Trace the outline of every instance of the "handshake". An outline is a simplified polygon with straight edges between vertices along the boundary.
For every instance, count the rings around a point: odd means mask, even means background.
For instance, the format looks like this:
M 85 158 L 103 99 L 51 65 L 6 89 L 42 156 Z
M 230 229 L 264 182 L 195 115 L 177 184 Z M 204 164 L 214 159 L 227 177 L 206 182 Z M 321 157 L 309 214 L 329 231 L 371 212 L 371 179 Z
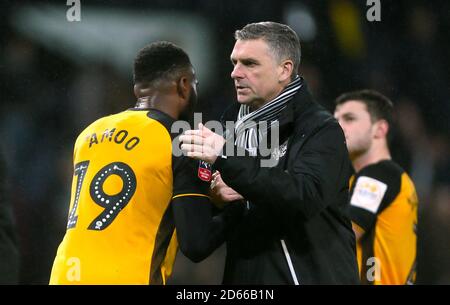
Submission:
M 207 162 L 211 164 L 215 164 L 214 163 L 221 152 L 225 143 L 225 139 L 221 136 L 213 132 L 202 124 L 200 123 L 197 130 L 187 130 L 179 139 L 182 144 L 181 147 L 182 151 L 189 157 Z
M 213 132 L 200 123 L 198 130 L 189 130 L 180 136 L 181 148 L 185 154 L 189 157 L 207 162 L 213 165 L 222 150 L 226 140 L 221 136 Z M 244 197 L 226 184 L 223 180 L 219 171 L 215 171 L 212 177 L 211 186 L 210 184 L 212 200 L 218 208 L 222 208 L 225 203 L 244 199 Z

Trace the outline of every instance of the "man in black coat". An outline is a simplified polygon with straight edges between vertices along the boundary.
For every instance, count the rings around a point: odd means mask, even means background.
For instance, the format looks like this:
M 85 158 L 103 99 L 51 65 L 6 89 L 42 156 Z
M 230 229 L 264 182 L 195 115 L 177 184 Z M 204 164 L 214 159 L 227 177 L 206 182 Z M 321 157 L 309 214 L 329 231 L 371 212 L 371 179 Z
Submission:
M 235 120 L 234 130 L 228 130 L 226 140 L 202 125 L 196 130 L 187 131 L 181 138 L 183 150 L 191 157 L 211 163 L 217 172 L 212 183 L 213 192 L 224 202 L 234 202 L 226 208 L 241 209 L 237 224 L 228 229 L 226 263 L 223 283 L 228 284 L 355 284 L 359 283 L 355 250 L 355 239 L 350 222 L 345 212 L 348 199 L 348 180 L 352 171 L 343 133 L 333 116 L 312 100 L 305 82 L 297 73 L 300 60 L 300 45 L 297 35 L 288 26 L 272 22 L 261 22 L 248 25 L 235 33 L 236 42 L 231 57 L 234 68 L 231 74 L 235 84 L 238 102 L 225 112 L 222 121 Z M 269 145 L 278 141 L 279 145 Z

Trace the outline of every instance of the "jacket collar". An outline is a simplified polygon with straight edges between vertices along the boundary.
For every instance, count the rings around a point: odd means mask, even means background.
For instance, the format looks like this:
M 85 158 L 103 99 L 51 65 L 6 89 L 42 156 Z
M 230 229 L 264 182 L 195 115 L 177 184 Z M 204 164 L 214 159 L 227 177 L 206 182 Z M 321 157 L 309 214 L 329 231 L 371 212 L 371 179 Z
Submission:
M 312 122 L 309 114 L 317 111 L 324 110 L 321 106 L 314 101 L 309 91 L 306 81 L 302 77 L 302 86 L 297 93 L 289 103 L 286 108 L 282 113 L 279 119 L 280 135 L 280 141 L 283 141 L 295 131 L 301 132 L 305 132 L 310 129 L 310 125 L 314 125 L 319 122 Z M 226 121 L 236 121 L 238 112 L 240 107 L 239 103 L 236 102 L 226 108 L 221 118 L 221 123 L 225 126 Z
M 280 119 L 280 126 L 283 123 L 287 123 L 295 121 L 295 118 L 299 116 L 307 107 L 312 101 L 311 95 L 309 93 L 308 87 L 306 82 L 301 76 L 302 86 L 283 112 Z M 236 121 L 237 117 L 240 107 L 239 103 L 235 102 L 228 106 L 219 120 L 223 123 L 227 121 Z

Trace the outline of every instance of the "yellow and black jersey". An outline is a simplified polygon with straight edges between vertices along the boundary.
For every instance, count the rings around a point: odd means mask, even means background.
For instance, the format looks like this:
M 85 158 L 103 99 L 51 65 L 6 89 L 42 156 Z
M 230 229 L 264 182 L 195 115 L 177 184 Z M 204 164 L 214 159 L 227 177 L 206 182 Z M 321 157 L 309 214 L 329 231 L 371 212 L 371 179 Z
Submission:
M 355 224 L 365 231 L 357 245 L 357 255 L 361 281 L 365 284 L 411 284 L 415 283 L 416 267 L 416 242 L 417 212 L 418 200 L 413 182 L 402 168 L 392 161 L 386 160 L 370 165 L 364 168 L 351 179 L 350 194 L 350 217 Z
M 173 217 L 170 206 L 173 198 L 184 196 L 206 196 L 208 192 L 208 183 L 198 178 L 196 168 L 199 162 L 183 156 L 177 157 L 172 155 L 172 139 L 176 136 L 169 131 L 173 121 L 168 115 L 154 109 L 129 109 L 129 110 L 99 119 L 88 127 L 79 135 L 74 148 L 74 174 L 66 234 L 58 249 L 51 273 L 50 284 L 164 284 L 171 273 L 177 249 L 177 241 Z

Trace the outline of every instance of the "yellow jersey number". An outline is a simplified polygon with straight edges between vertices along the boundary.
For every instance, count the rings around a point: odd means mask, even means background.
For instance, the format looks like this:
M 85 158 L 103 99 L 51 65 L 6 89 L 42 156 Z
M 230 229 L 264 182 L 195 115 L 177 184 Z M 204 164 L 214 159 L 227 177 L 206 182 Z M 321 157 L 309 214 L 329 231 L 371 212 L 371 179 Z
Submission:
M 90 196 L 95 203 L 104 208 L 104 211 L 93 220 L 88 227 L 88 230 L 104 230 L 110 225 L 124 207 L 128 204 L 135 192 L 136 188 L 136 177 L 134 171 L 126 164 L 122 162 L 114 162 L 105 166 L 96 173 L 90 184 Z M 83 161 L 75 164 L 74 176 L 78 177 L 75 191 L 74 202 L 70 211 L 68 220 L 67 229 L 75 228 L 78 217 L 76 213 L 83 184 L 84 179 L 89 166 L 89 161 Z M 112 175 L 116 175 L 122 179 L 122 189 L 114 195 L 106 194 L 103 188 L 104 181 Z

